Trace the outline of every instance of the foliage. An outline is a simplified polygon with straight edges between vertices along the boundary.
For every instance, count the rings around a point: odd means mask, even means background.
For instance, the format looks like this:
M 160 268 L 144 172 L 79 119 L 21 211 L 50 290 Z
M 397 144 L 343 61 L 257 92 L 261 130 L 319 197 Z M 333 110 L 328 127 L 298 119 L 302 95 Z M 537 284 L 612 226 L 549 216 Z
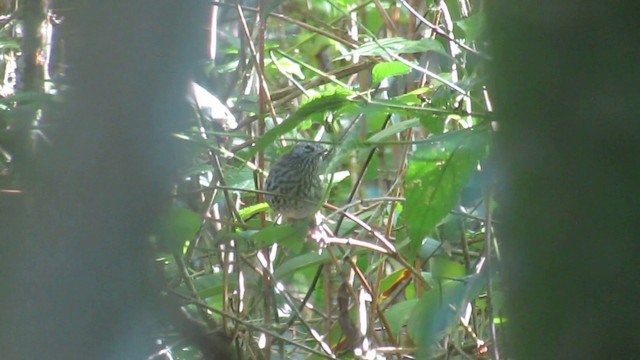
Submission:
M 192 158 L 184 163 L 172 208 L 158 225 L 152 240 L 157 250 L 157 260 L 167 276 L 167 292 L 182 299 L 190 316 L 233 337 L 241 359 L 261 358 L 258 352 L 276 358 L 401 358 L 406 355 L 428 358 L 483 358 L 490 347 L 497 353 L 496 332 L 500 294 L 498 273 L 494 270 L 498 252 L 490 224 L 495 205 L 492 196 L 493 181 L 485 166 L 491 147 L 490 100 L 484 82 L 483 15 L 478 4 L 448 0 L 415 9 L 404 1 L 290 1 L 258 2 L 258 8 L 238 7 L 235 2 L 218 3 L 213 35 L 217 48 L 195 80 L 211 93 L 207 101 L 195 94 L 192 128 L 178 135 Z M 300 139 L 321 141 L 333 148 L 324 170 L 327 191 L 321 226 L 308 228 L 306 224 L 279 224 L 260 191 L 270 165 L 287 146 Z M 0 100 L 0 140 L 11 136 L 12 114 L 33 102 L 44 104 L 41 94 L 16 89 Z M 17 183 L 11 170 L 11 149 L 1 148 L 4 189 Z M 9 56 L 20 50 L 14 37 L 0 38 L 6 73 Z M 171 346 L 174 359 L 192 359 L 198 356 L 192 347 Z M 165 344 L 178 344 L 182 340 L 171 333 L 161 335 Z

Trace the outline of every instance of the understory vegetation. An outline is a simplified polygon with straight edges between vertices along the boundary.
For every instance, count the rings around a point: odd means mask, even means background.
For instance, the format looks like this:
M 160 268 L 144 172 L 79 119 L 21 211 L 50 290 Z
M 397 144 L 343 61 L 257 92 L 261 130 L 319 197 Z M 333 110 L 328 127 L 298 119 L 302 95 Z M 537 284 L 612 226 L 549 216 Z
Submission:
M 180 301 L 187 317 L 208 331 L 223 334 L 237 359 L 468 359 L 497 358 L 501 351 L 503 318 L 499 244 L 493 230 L 496 180 L 488 164 L 495 124 L 491 120 L 491 93 L 486 84 L 490 49 L 484 38 L 483 1 L 452 0 L 423 2 L 407 1 L 293 0 L 238 3 L 232 1 L 212 2 L 207 42 L 202 43 L 202 56 L 189 97 L 194 112 L 189 127 L 177 135 L 185 154 L 168 211 L 149 238 L 157 267 L 164 275 L 164 294 Z M 23 182 L 13 156 L 47 137 L 46 114 L 64 102 L 64 37 L 70 34 L 55 32 L 65 18 L 54 10 L 33 12 L 6 7 L 0 20 L 0 153 L 0 187 L 3 192 L 19 192 Z M 271 164 L 300 140 L 319 142 L 331 150 L 321 169 L 326 201 L 319 209 L 319 225 L 283 221 L 266 205 L 263 188 Z M 150 359 L 198 359 L 202 357 L 182 334 L 169 327 L 158 329 L 159 351 Z M 30 31 L 44 23 L 42 32 Z

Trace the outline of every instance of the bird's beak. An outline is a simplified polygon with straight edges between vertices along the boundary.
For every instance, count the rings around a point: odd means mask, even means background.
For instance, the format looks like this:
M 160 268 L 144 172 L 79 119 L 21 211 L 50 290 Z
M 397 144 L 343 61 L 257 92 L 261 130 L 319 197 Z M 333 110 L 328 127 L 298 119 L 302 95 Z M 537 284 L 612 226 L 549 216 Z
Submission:
M 324 149 L 318 152 L 318 156 L 319 156 L 323 159 L 327 158 L 330 154 L 332 151 L 332 149 L 326 150 L 328 149 Z

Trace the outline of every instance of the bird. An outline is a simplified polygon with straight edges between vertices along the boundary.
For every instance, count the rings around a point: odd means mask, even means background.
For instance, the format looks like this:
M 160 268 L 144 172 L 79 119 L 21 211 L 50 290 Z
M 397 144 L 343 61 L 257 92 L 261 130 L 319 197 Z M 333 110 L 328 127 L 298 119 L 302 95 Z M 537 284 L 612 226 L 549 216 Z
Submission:
M 301 142 L 293 146 L 291 151 L 281 156 L 271 167 L 265 183 L 266 197 L 267 202 L 272 209 L 287 219 L 303 219 L 315 214 L 323 197 L 324 191 L 319 175 L 319 169 L 324 156 L 327 152 L 324 146 L 317 143 L 307 142 Z

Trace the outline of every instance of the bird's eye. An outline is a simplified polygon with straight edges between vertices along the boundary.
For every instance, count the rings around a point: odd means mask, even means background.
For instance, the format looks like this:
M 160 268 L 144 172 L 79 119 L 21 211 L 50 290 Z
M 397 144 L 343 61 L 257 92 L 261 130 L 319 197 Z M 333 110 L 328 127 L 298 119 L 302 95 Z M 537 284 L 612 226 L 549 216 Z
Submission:
M 315 150 L 313 146 L 314 145 L 309 144 L 305 145 L 305 148 L 304 148 L 306 152 L 313 152 Z

